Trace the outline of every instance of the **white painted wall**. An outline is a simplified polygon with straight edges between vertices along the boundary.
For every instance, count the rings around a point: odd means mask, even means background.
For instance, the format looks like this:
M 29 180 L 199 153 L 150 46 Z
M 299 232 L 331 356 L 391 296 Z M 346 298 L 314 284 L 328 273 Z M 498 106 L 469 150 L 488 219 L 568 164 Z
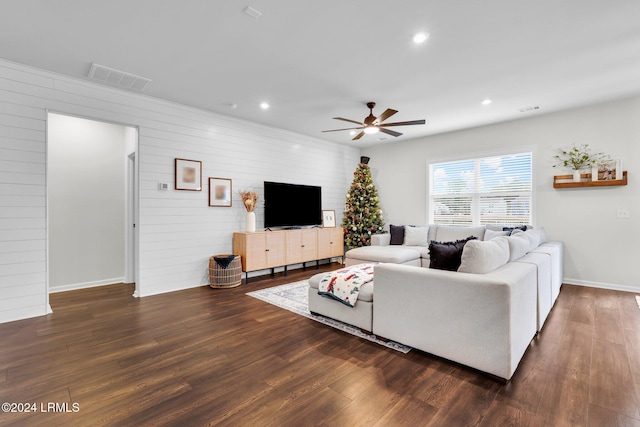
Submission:
M 208 260 L 211 255 L 232 251 L 232 231 L 243 230 L 245 213 L 236 191 L 253 188 L 261 193 L 263 180 L 281 181 L 323 186 L 323 208 L 336 210 L 338 223 L 344 208 L 344 198 L 359 158 L 359 150 L 313 138 L 98 85 L 0 60 L 0 322 L 46 314 L 48 298 L 46 276 L 46 110 L 139 127 L 139 266 L 138 295 L 143 296 L 208 284 Z M 176 157 L 203 161 L 203 192 L 158 190 L 158 182 L 168 182 L 173 189 L 174 161 Z M 233 204 L 232 208 L 208 207 L 207 177 L 220 177 L 233 179 Z M 257 212 L 258 228 L 264 223 L 261 204 Z
M 572 110 L 414 140 L 362 149 L 362 154 L 371 157 L 370 164 L 387 224 L 426 224 L 427 216 L 427 162 L 467 154 L 471 156 L 521 147 L 534 149 L 534 188 L 536 200 L 535 224 L 545 227 L 550 239 L 563 241 L 565 245 L 565 282 L 570 283 L 606 287 L 634 291 L 640 290 L 637 263 L 640 258 L 640 170 L 640 96 Z M 553 159 L 559 147 L 568 147 L 572 144 L 589 144 L 594 151 L 603 151 L 623 161 L 623 168 L 629 172 L 628 186 L 573 189 L 556 189 L 552 187 L 553 175 L 569 173 L 552 167 Z M 616 214 L 619 208 L 631 210 L 631 219 L 617 219 Z
M 135 129 L 119 125 L 50 113 L 48 117 L 48 167 L 47 171 L 49 235 L 49 288 L 51 292 L 122 282 L 125 268 L 125 181 L 126 151 L 135 145 Z

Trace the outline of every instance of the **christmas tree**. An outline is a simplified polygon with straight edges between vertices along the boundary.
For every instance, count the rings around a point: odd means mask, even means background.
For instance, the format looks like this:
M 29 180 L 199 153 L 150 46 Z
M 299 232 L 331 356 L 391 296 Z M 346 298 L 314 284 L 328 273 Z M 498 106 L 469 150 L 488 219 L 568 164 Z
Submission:
M 376 188 L 373 183 L 369 166 L 366 164 L 367 158 L 363 158 L 363 160 L 357 167 L 354 173 L 354 179 L 346 198 L 346 202 L 342 225 L 345 235 L 345 243 L 348 248 L 352 248 L 370 245 L 371 235 L 383 232 L 384 223 L 379 205 L 379 200 Z

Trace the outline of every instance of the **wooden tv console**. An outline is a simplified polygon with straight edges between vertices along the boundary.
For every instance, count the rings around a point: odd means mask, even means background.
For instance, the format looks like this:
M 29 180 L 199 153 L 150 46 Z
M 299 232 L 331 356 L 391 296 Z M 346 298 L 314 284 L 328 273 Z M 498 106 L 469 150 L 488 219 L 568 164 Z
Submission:
M 288 265 L 301 264 L 306 267 L 305 263 L 315 261 L 317 266 L 319 260 L 337 257 L 344 258 L 344 233 L 341 227 L 335 228 L 313 228 L 250 232 L 235 232 L 233 236 L 233 253 L 241 256 L 242 269 L 248 281 L 248 272 L 267 269 L 271 269 L 273 275 L 275 267 L 283 267 L 286 275 Z

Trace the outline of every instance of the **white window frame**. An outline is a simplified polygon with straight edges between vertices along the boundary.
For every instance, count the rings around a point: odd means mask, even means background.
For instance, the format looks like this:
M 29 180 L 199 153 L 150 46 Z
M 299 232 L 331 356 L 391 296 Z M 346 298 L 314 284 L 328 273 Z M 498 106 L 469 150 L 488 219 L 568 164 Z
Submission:
M 433 202 L 433 197 L 432 166 L 442 163 L 462 161 L 475 161 L 476 166 L 480 160 L 485 158 L 523 154 L 531 154 L 531 187 L 530 198 L 531 202 L 529 215 L 530 219 L 530 225 L 536 225 L 536 213 L 537 209 L 536 198 L 536 148 L 531 146 L 521 146 L 509 149 L 478 152 L 471 152 L 464 154 L 446 157 L 427 159 L 426 171 L 427 189 L 426 201 L 427 223 L 431 224 L 435 224 L 434 210 L 431 209 Z M 467 195 L 472 198 L 472 226 L 480 226 L 480 219 L 479 202 L 481 194 L 485 196 L 488 193 L 481 193 L 476 191 L 469 193 L 457 193 L 456 196 Z M 479 171 L 477 167 L 474 170 L 477 178 Z

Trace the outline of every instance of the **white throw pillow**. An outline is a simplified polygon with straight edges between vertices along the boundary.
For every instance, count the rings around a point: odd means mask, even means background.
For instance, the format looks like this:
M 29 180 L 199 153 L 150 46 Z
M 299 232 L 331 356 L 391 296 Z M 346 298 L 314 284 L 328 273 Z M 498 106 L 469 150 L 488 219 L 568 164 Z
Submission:
M 484 240 L 487 241 L 497 237 L 503 236 L 507 236 L 509 235 L 509 231 L 497 231 L 491 230 L 487 228 L 484 235 Z
M 458 270 L 460 272 L 482 274 L 495 270 L 509 261 L 509 244 L 506 236 L 499 236 L 492 239 L 483 241 L 475 240 L 468 241 L 465 245 L 462 253 L 461 264 Z
M 540 243 L 540 233 L 532 229 L 531 230 L 527 230 L 524 234 L 529 239 L 530 243 L 529 249 L 528 252 L 529 252 L 538 247 Z
M 546 231 L 544 228 L 545 227 L 536 227 L 532 230 L 530 231 L 535 231 L 539 236 L 539 245 L 544 243 L 547 242 L 547 238 Z
M 510 236 L 506 237 L 508 241 L 510 254 L 509 259 L 510 262 L 518 259 L 525 255 L 529 250 L 531 244 L 531 240 L 529 237 L 525 236 L 526 232 L 522 232 L 518 233 L 514 233 Z
M 404 241 L 403 245 L 412 246 L 420 246 L 427 247 L 429 246 L 428 235 L 428 227 L 405 226 L 405 234 Z

